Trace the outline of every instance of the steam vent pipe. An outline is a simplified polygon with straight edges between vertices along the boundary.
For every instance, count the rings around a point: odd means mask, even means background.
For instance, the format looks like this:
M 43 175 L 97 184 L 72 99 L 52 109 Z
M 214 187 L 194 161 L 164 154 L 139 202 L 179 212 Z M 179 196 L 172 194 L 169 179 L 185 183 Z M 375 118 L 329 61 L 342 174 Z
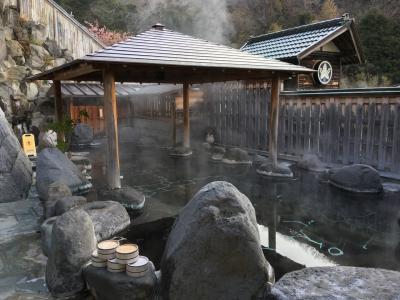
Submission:
M 272 81 L 271 94 L 271 98 L 269 110 L 269 150 L 268 148 L 270 158 L 274 166 L 277 166 L 278 162 L 277 157 L 277 151 L 278 129 L 279 103 L 280 91 L 280 78 L 277 74 Z

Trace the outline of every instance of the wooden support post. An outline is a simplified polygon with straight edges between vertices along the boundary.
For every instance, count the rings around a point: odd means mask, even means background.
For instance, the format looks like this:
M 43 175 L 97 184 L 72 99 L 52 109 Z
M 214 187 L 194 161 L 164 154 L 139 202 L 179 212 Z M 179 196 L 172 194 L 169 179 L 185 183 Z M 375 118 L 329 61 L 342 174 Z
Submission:
M 177 116 L 176 111 L 176 98 L 174 98 L 172 104 L 172 114 L 173 130 L 172 134 L 173 142 L 173 147 L 175 147 L 177 143 L 177 126 L 176 121 Z
M 279 106 L 280 88 L 281 82 L 278 74 L 272 79 L 271 97 L 269 109 L 269 150 L 268 148 L 269 153 L 269 157 L 274 165 L 275 167 L 278 163 L 277 155 L 278 157 L 277 146 L 278 134 Z
M 116 100 L 115 81 L 113 72 L 109 70 L 103 70 L 104 96 L 104 112 L 107 140 L 107 181 L 109 189 L 117 189 L 121 188 L 120 171 L 119 153 L 118 134 L 118 122 Z
M 55 102 L 55 113 L 56 121 L 60 123 L 63 119 L 63 102 L 61 88 L 61 82 L 58 80 L 54 80 L 53 83 Z M 65 141 L 65 137 L 64 133 L 58 132 L 57 135 L 57 140 L 60 141 Z
M 184 83 L 183 86 L 183 101 L 184 121 L 184 129 L 183 146 L 186 148 L 190 148 L 190 130 L 189 111 L 189 87 L 188 83 Z

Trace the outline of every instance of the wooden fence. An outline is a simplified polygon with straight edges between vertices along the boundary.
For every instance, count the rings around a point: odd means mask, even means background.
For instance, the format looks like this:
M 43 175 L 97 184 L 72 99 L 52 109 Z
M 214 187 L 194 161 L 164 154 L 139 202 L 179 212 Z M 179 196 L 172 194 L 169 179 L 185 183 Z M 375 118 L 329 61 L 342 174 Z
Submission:
M 268 140 L 266 135 L 267 129 L 268 106 L 270 95 L 268 87 L 262 83 L 248 84 L 240 82 L 228 82 L 223 85 L 219 84 L 207 85 L 203 87 L 204 94 L 203 113 L 203 117 L 206 124 L 215 129 L 217 136 L 217 140 L 220 144 L 245 147 L 261 150 L 266 150 Z
M 130 105 L 130 109 L 132 116 L 136 117 L 153 119 L 162 120 L 171 120 L 173 116 L 173 112 L 175 107 L 175 94 L 167 94 L 165 95 L 136 95 L 129 98 Z
M 400 88 L 387 88 L 385 89 L 364 89 L 292 92 L 283 92 L 281 96 L 278 150 L 280 154 L 299 156 L 307 152 L 317 153 L 324 162 L 338 164 L 365 163 L 384 171 L 400 173 Z M 221 144 L 263 150 L 267 150 L 267 127 L 269 96 L 269 90 L 265 84 L 227 83 L 223 85 L 211 85 L 205 87 L 205 101 L 203 107 L 203 117 L 205 122 L 216 130 L 218 140 Z
M 47 32 L 46 37 L 51 40 L 55 40 L 62 49 L 68 49 L 74 58 L 78 58 L 103 48 L 105 46 L 97 39 L 83 26 L 78 22 L 68 13 L 52 0 L 5 0 L 3 7 L 10 6 L 15 7 L 19 12 L 21 18 L 41 24 L 46 28 Z

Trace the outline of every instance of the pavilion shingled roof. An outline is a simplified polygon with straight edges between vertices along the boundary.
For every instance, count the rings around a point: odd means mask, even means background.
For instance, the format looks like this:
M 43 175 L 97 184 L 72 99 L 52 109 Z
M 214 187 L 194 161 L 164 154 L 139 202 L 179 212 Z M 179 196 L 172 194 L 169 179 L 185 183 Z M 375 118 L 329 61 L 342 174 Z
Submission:
M 311 70 L 303 67 L 272 59 L 267 59 L 260 55 L 255 55 L 243 52 L 239 50 L 166 29 L 160 25 L 155 25 L 152 29 L 124 41 L 88 55 L 64 65 L 31 77 L 31 80 L 51 79 L 62 80 L 101 80 L 101 73 L 88 75 L 81 72 L 78 77 L 73 75 L 56 78 L 57 74 L 73 68 L 81 64 L 94 66 L 92 74 L 108 65 L 112 66 L 119 65 L 130 69 L 126 74 L 116 74 L 116 81 L 131 81 L 140 79 L 139 72 L 156 72 L 174 70 L 166 80 L 159 80 L 159 82 L 167 82 L 174 83 L 173 75 L 180 74 L 185 78 L 198 70 L 206 71 L 202 79 L 206 79 L 207 74 L 211 76 L 215 71 L 248 72 L 256 71 L 263 72 L 280 72 L 289 74 L 313 72 Z M 151 79 L 160 75 L 155 73 Z M 132 69 L 135 65 L 139 69 Z M 134 77 L 133 72 L 138 72 Z M 186 70 L 187 74 L 181 71 Z

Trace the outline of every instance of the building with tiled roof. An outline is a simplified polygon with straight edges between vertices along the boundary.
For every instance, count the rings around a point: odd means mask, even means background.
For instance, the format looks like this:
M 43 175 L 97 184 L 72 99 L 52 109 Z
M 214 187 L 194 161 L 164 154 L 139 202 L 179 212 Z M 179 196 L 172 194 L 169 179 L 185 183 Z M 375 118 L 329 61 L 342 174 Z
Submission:
M 339 88 L 342 69 L 343 65 L 362 63 L 364 59 L 354 20 L 347 14 L 342 17 L 310 24 L 250 38 L 240 50 L 254 54 L 261 55 L 267 58 L 273 58 L 311 68 L 316 70 L 315 74 L 311 75 L 300 75 L 289 80 L 285 84 L 285 89 Z

